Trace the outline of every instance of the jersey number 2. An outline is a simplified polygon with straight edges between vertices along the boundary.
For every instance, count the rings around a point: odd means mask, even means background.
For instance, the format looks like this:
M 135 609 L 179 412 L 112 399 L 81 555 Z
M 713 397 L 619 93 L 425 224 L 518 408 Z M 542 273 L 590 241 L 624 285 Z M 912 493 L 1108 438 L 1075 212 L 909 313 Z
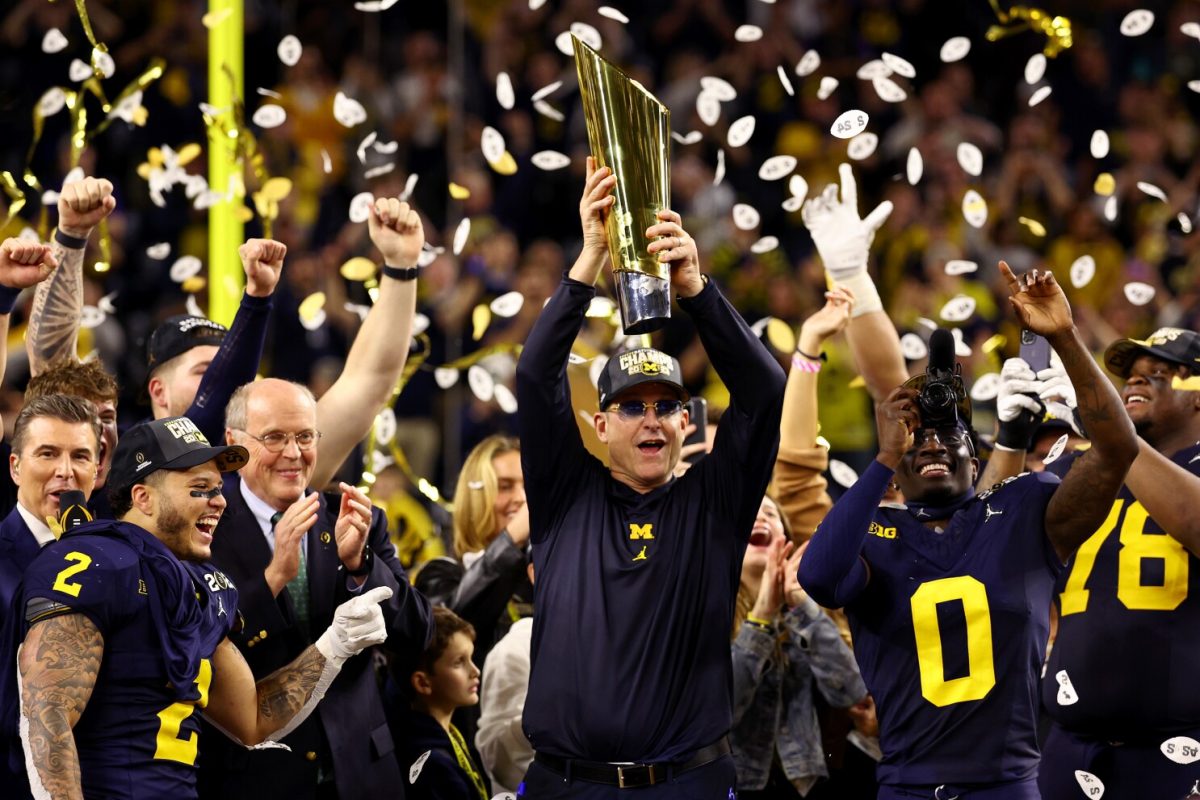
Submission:
M 65 555 L 64 560 L 74 563 L 60 571 L 56 577 L 52 589 L 77 598 L 81 590 L 81 585 L 70 580 L 74 576 L 88 568 L 92 562 L 92 558 L 84 553 L 73 551 Z
M 922 693 L 929 702 L 939 707 L 982 699 L 995 686 L 992 631 L 987 594 L 985 585 L 971 576 L 957 576 L 923 583 L 910 599 Z M 965 637 L 968 653 L 968 675 L 946 680 L 942 637 L 938 622 L 937 605 L 949 602 L 961 602 L 966 623 Z
M 160 724 L 156 740 L 155 759 L 175 761 L 193 767 L 197 757 L 197 733 L 193 730 L 186 739 L 179 738 L 181 727 L 184 721 L 192 715 L 197 707 L 202 708 L 206 707 L 212 674 L 212 667 L 209 659 L 202 659 L 195 682 L 200 696 L 196 701 L 174 703 L 158 713 Z

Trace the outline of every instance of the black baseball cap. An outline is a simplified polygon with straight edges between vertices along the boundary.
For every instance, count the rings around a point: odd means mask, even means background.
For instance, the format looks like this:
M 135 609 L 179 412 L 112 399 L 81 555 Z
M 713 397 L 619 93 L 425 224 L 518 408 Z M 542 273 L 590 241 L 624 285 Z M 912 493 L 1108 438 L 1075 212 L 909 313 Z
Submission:
M 207 318 L 184 314 L 172 316 L 158 326 L 151 335 L 147 344 L 148 371 L 152 372 L 164 363 L 187 352 L 194 347 L 204 345 L 219 346 L 229 331 L 226 327 Z
M 1200 372 L 1200 334 L 1186 329 L 1165 327 L 1159 329 L 1144 340 L 1129 338 L 1117 340 L 1108 347 L 1104 354 L 1104 364 L 1110 372 L 1123 378 L 1128 378 L 1133 364 L 1141 355 L 1149 355 L 1171 362 L 1191 367 Z
M 662 383 L 675 390 L 681 400 L 687 400 L 689 396 L 680 379 L 680 365 L 676 359 L 654 348 L 639 348 L 614 355 L 607 362 L 598 379 L 599 406 L 602 411 L 616 396 L 637 385 L 653 382 Z
M 236 470 L 248 462 L 248 449 L 239 445 L 211 446 L 204 435 L 188 417 L 170 417 L 138 424 L 121 435 L 110 468 L 108 483 L 113 491 L 119 491 L 144 481 L 145 477 L 161 469 L 185 470 L 212 460 L 221 472 Z

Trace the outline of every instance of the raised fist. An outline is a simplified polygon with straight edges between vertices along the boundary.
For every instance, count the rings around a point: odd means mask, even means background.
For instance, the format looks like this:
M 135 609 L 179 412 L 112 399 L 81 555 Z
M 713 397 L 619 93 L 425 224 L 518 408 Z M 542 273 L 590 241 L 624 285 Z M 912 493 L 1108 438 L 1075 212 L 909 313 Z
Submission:
M 59 229 L 63 234 L 76 238 L 86 239 L 94 227 L 115 209 L 116 201 L 113 195 L 113 184 L 108 180 L 88 177 L 64 187 L 58 199 Z
M 9 288 L 22 289 L 35 285 L 49 276 L 58 266 L 49 245 L 17 238 L 9 238 L 0 243 L 0 284 Z
M 405 268 L 416 266 L 424 240 L 423 226 L 419 214 L 407 203 L 395 198 L 379 198 L 371 207 L 368 221 L 370 237 L 383 256 L 385 264 L 392 267 Z
M 249 239 L 239 247 L 239 255 L 247 277 L 246 294 L 256 297 L 265 297 L 272 294 L 278 282 L 287 250 L 286 245 L 270 239 Z

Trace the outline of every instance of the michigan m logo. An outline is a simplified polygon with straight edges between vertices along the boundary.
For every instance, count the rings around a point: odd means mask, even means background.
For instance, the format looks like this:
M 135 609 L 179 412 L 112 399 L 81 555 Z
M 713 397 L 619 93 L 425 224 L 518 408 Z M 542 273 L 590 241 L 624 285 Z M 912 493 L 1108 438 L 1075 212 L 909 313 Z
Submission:
M 655 538 L 652 532 L 653 524 L 649 523 L 642 525 L 630 523 L 630 534 L 629 539 L 636 540 L 642 539 L 647 540 L 652 540 Z

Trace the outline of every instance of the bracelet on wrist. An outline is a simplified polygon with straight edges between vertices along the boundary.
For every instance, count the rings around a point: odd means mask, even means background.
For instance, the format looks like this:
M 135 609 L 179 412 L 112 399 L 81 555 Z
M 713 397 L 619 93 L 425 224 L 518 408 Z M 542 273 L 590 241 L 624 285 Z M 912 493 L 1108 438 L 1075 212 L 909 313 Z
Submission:
M 773 630 L 773 624 L 769 621 L 759 617 L 748 615 L 745 619 L 746 622 L 757 627 L 767 630 Z
M 345 567 L 347 574 L 353 577 L 363 577 L 369 574 L 371 570 L 372 552 L 369 547 L 364 547 L 361 565 L 356 569 L 352 569 Z
M 0 285 L 0 315 L 6 315 L 11 313 L 22 290 L 18 288 Z
M 410 281 L 414 280 L 418 277 L 420 270 L 419 266 L 413 266 L 405 268 L 394 267 L 384 263 L 382 267 L 382 271 L 383 275 L 389 278 L 400 281 Z
M 797 351 L 793 355 L 791 364 L 793 368 L 801 372 L 812 373 L 819 373 L 821 369 L 822 365 L 820 360 L 814 359 Z
M 69 249 L 85 249 L 87 242 L 87 237 L 81 238 L 72 236 L 63 232 L 61 229 L 56 229 L 54 238 L 60 244 Z

